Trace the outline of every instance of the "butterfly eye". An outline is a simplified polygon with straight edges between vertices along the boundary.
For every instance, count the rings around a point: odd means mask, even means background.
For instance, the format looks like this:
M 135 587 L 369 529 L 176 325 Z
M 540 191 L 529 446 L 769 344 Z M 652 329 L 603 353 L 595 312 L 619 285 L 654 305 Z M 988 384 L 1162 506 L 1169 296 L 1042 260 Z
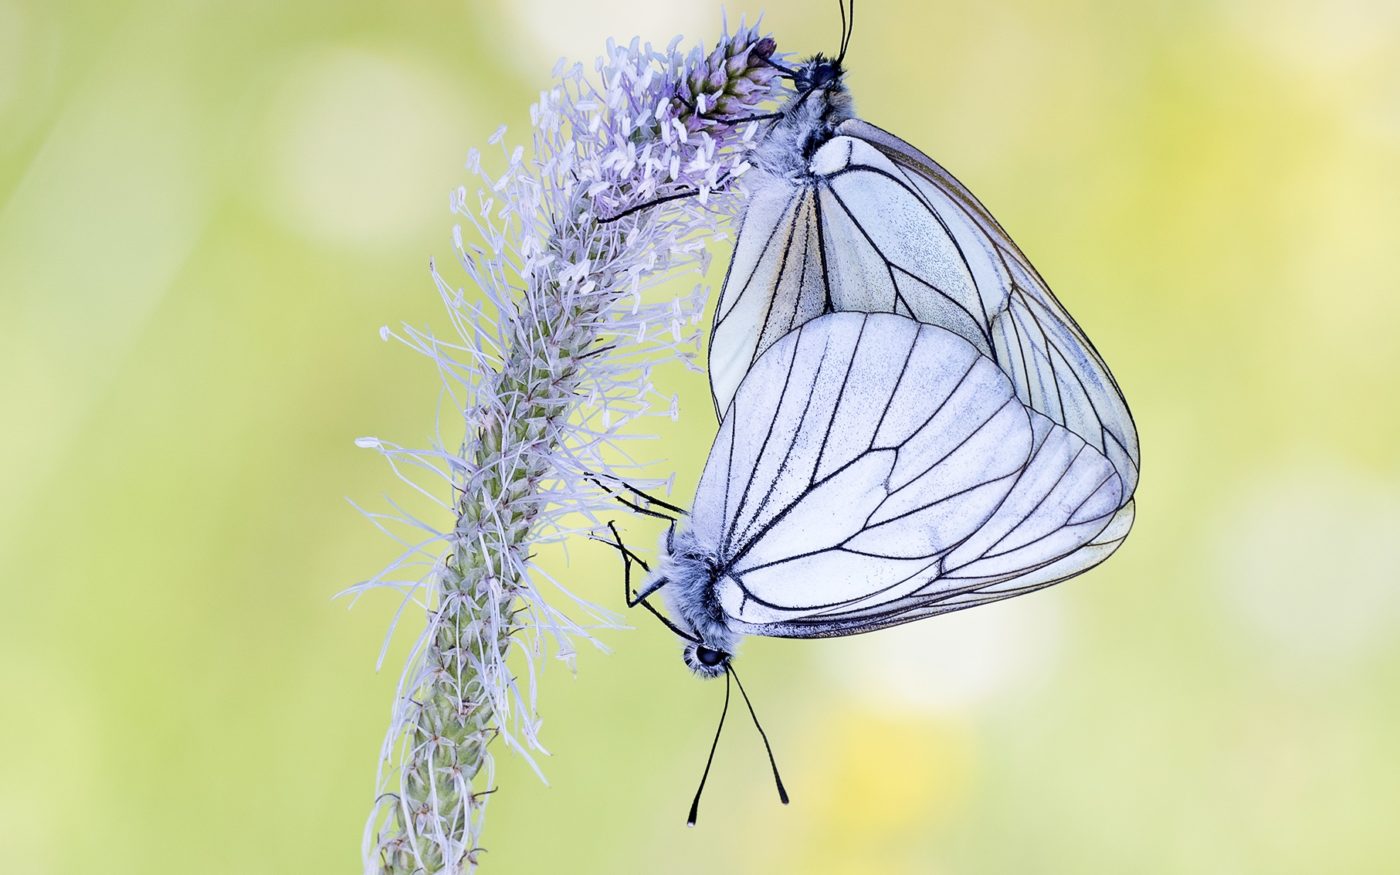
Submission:
M 702 646 L 698 646 L 695 651 L 695 655 L 698 661 L 703 665 L 709 667 L 713 667 L 719 665 L 729 656 L 721 651 Z
M 808 88 L 822 88 L 839 79 L 841 72 L 837 65 L 829 62 L 824 62 L 814 66 L 807 81 Z
M 727 673 L 731 656 L 729 652 L 697 644 L 690 644 L 684 649 L 683 658 L 686 666 L 697 675 L 703 678 L 716 678 Z

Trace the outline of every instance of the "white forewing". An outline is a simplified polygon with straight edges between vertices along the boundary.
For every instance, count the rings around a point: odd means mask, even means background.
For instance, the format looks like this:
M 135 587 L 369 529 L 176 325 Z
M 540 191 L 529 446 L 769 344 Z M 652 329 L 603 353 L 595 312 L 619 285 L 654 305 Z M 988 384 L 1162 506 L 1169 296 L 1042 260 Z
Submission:
M 837 313 L 810 322 L 772 346 L 755 364 L 736 395 L 701 480 L 693 521 L 697 539 L 716 546 L 717 561 L 725 574 L 717 586 L 721 606 L 740 624 L 775 623 L 940 591 L 942 561 L 996 515 L 1032 456 L 1034 433 L 1030 416 L 1003 373 L 971 344 L 951 332 L 890 315 Z
M 968 190 L 937 163 L 898 138 L 860 120 L 849 120 L 815 153 L 810 178 L 799 181 L 764 175 L 747 214 L 717 311 L 710 352 L 711 380 L 718 410 L 724 412 L 748 369 L 786 332 L 821 313 L 835 311 L 896 313 L 950 330 L 995 361 L 1024 404 L 1075 435 L 1107 459 L 1118 476 L 1117 507 L 1127 504 L 1137 484 L 1139 457 L 1136 429 L 1117 385 L 1102 358 L 1004 230 Z

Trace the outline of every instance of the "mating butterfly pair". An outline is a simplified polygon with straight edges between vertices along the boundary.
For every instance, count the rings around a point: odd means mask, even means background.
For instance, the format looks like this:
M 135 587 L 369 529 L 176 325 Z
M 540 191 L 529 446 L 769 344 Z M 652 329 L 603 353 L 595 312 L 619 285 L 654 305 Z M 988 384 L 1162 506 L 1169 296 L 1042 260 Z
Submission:
M 961 183 L 918 149 L 854 116 L 840 60 L 817 57 L 786 73 L 798 87 L 764 133 L 750 177 L 751 196 L 715 316 L 709 351 L 710 381 L 721 424 L 687 519 L 673 519 L 658 564 L 630 602 L 657 612 L 645 599 L 660 591 L 672 611 L 666 625 L 686 640 L 684 661 L 702 677 L 731 676 L 734 648 L 743 635 L 809 638 L 856 634 L 1027 593 L 1078 575 L 1105 560 L 1125 540 L 1133 520 L 1140 454 L 1135 427 L 1121 392 L 1103 359 L 1002 227 Z
M 685 661 L 702 676 L 721 675 L 742 634 L 808 638 L 853 634 L 1018 595 L 1075 576 L 1107 558 L 1129 533 L 1139 464 L 1137 433 L 1122 394 L 1102 358 L 999 224 L 952 175 L 904 141 L 851 116 L 839 62 L 818 57 L 792 72 L 802 90 L 782 109 L 757 152 L 752 194 L 717 309 L 710 345 L 709 375 L 721 424 L 688 519 L 671 527 L 661 560 L 637 598 L 662 591 L 688 644 Z M 794 166 L 793 153 L 812 155 Z

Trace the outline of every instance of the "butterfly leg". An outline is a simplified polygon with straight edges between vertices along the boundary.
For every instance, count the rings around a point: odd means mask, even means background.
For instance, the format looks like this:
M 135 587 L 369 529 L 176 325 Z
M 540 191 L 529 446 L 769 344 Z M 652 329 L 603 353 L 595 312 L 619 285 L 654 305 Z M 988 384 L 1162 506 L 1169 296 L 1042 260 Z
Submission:
M 685 509 L 654 497 L 618 478 L 607 475 L 584 474 L 585 478 L 610 494 L 622 504 L 637 512 L 670 521 L 674 529 L 675 517 L 653 510 L 649 505 L 654 505 L 681 515 L 690 514 Z M 646 502 L 648 506 L 642 506 L 626 498 L 600 480 L 600 476 L 607 477 L 629 492 Z
M 645 595 L 636 594 L 632 587 L 630 576 L 631 566 L 634 561 L 645 571 L 650 573 L 650 567 L 646 562 L 625 546 L 614 523 L 609 520 L 608 527 L 614 536 L 615 542 L 609 542 L 619 550 L 624 562 L 624 600 L 629 608 L 634 607 L 644 599 Z
M 694 102 L 682 98 L 678 98 L 694 117 L 702 120 L 731 126 L 750 122 L 781 119 L 784 113 L 774 112 L 735 117 L 722 117 L 706 111 L 700 111 Z
M 635 607 L 643 602 L 646 597 L 665 583 L 664 578 L 660 583 L 652 585 L 646 592 L 639 594 L 633 590 L 631 582 L 631 566 L 634 561 L 645 571 L 650 573 L 650 567 L 643 559 L 628 548 L 622 540 L 614 522 L 609 521 L 607 525 L 613 536 L 613 540 L 608 540 L 589 534 L 590 539 L 607 545 L 617 550 L 620 554 L 624 563 L 624 600 L 628 608 Z
M 708 121 L 712 121 L 728 125 L 734 125 L 760 121 L 775 120 L 782 118 L 784 114 L 777 112 L 745 116 L 725 118 L 700 113 L 700 117 Z
M 783 117 L 782 112 L 774 112 L 727 118 L 716 115 L 708 111 L 701 111 L 695 102 L 682 97 L 676 97 L 680 102 L 687 108 L 692 116 L 703 121 L 712 122 L 727 125 L 735 125 L 749 122 L 767 120 L 775 120 Z
M 660 197 L 624 210 L 614 215 L 598 218 L 598 224 L 610 224 L 635 213 L 672 201 L 698 196 L 699 189 L 692 189 Z
M 795 80 L 801 78 L 798 72 L 775 62 L 765 57 L 760 59 L 768 66 L 779 71 L 784 78 Z
M 694 197 L 700 195 L 700 189 L 696 188 L 661 196 L 629 208 L 611 216 L 603 217 L 599 216 L 597 220 L 599 224 L 608 224 L 619 220 L 633 214 L 668 202 Z M 730 174 L 726 173 L 718 178 L 712 190 L 718 190 L 728 181 Z
M 633 591 L 630 578 L 631 563 L 635 561 L 646 571 L 651 572 L 648 564 L 625 546 L 613 522 L 609 521 L 608 526 L 615 540 L 610 541 L 590 535 L 590 539 L 609 545 L 620 552 L 624 561 L 624 600 L 629 608 L 640 605 L 674 633 L 684 639 L 697 643 L 701 640 L 695 635 L 680 628 L 647 601 L 647 597 L 669 582 L 663 576 L 649 584 L 639 593 Z

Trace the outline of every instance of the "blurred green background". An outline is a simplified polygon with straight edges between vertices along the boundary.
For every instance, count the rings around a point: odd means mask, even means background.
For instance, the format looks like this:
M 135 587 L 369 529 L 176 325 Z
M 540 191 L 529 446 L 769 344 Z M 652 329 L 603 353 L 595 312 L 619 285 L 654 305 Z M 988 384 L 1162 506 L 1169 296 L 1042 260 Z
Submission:
M 749 641 L 742 665 L 794 798 L 778 807 L 755 732 L 737 719 L 724 738 L 697 830 L 682 826 L 722 693 L 689 677 L 668 634 L 651 622 L 605 636 L 613 655 L 583 654 L 577 677 L 554 663 L 542 683 L 548 788 L 503 749 L 486 835 L 488 872 L 1376 872 L 1400 860 L 1400 572 L 1400 289 L 1400 5 L 1376 1 L 864 3 L 848 60 L 860 114 L 916 143 L 963 177 L 1015 235 L 1111 362 L 1138 419 L 1144 458 L 1137 529 L 1114 560 L 1088 576 L 1029 598 L 842 642 Z M 422 445 L 432 429 L 438 379 L 425 360 L 375 337 L 381 323 L 444 324 L 425 265 L 437 255 L 454 283 L 447 192 L 468 178 L 462 160 L 504 120 L 523 137 L 527 107 L 559 54 L 592 59 L 607 36 L 713 40 L 720 6 L 710 2 L 20 2 L 0 0 L 0 708 L 0 869 L 24 873 L 353 872 L 405 635 L 377 675 L 373 664 L 396 600 L 370 597 L 350 613 L 332 594 L 379 569 L 395 552 L 344 500 L 404 494 L 375 455 L 351 444 L 362 433 Z M 703 377 L 675 370 L 664 377 L 682 395 L 682 417 L 651 447 L 687 501 L 713 433 Z M 770 3 L 766 22 L 787 52 L 835 49 L 836 4 Z M 564 572 L 583 595 L 616 604 L 617 556 L 584 544 Z

